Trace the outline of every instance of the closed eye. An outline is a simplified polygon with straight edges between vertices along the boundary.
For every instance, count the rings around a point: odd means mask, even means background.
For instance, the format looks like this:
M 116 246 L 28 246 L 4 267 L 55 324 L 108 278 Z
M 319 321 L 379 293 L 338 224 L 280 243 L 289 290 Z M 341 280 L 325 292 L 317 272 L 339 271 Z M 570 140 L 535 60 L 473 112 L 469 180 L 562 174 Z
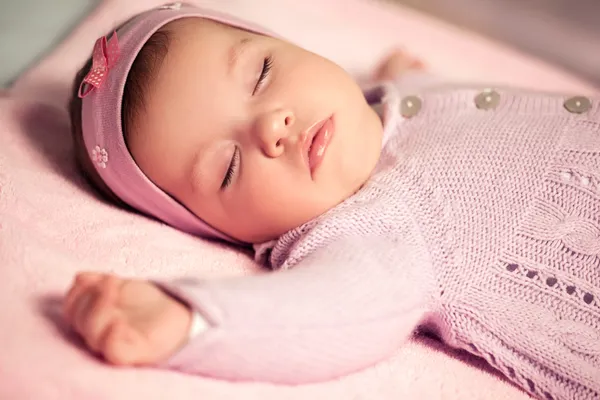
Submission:
M 239 149 L 240 148 L 236 147 L 230 162 L 230 164 L 221 185 L 221 191 L 229 187 L 234 177 L 239 165 L 240 157 Z
M 264 80 L 268 77 L 269 73 L 271 70 L 273 62 L 273 60 L 272 56 L 269 56 L 263 59 L 263 67 L 254 89 L 252 95 L 255 95 L 262 86 L 264 82 Z

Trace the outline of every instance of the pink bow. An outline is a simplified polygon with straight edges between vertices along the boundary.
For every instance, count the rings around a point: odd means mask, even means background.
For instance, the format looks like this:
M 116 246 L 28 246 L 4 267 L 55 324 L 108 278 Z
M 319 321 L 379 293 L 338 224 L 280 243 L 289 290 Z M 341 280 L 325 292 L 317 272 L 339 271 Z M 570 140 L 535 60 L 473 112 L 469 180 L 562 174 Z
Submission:
M 116 30 L 109 40 L 104 36 L 98 39 L 94 46 L 91 69 L 82 82 L 79 89 L 79 97 L 82 98 L 88 95 L 95 88 L 100 88 L 107 77 L 109 70 L 114 67 L 119 57 L 119 45 Z

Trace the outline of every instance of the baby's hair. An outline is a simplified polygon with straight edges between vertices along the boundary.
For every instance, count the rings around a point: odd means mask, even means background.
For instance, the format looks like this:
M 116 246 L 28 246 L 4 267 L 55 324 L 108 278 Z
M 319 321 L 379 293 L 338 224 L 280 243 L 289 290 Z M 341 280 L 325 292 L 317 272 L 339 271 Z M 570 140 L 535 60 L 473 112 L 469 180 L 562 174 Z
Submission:
M 151 81 L 156 75 L 167 53 L 171 39 L 171 33 L 165 26 L 150 37 L 136 57 L 127 77 L 123 95 L 121 110 L 123 135 L 126 143 L 134 128 L 136 116 L 145 108 L 144 100 Z M 69 110 L 76 163 L 86 179 L 105 197 L 121 206 L 127 207 L 108 187 L 103 181 L 95 169 L 83 139 L 82 122 L 82 99 L 78 97 L 79 86 L 91 68 L 92 62 L 91 57 L 76 75 L 72 90 L 72 95 L 69 105 Z

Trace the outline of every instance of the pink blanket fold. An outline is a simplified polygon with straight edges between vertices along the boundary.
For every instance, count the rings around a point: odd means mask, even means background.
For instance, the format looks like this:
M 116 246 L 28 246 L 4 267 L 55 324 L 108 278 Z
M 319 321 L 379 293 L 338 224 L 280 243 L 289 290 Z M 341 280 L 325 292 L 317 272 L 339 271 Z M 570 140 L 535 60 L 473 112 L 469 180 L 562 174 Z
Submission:
M 58 48 L 14 83 L 12 90 L 0 94 L 0 304 L 0 399 L 180 399 L 299 399 L 316 398 L 339 399 L 520 399 L 529 398 L 470 356 L 444 350 L 437 342 L 424 338 L 413 340 L 397 352 L 393 358 L 367 370 L 332 382 L 294 387 L 284 387 L 260 383 L 234 384 L 154 369 L 112 368 L 90 356 L 65 328 L 60 318 L 60 298 L 76 271 L 86 269 L 115 272 L 123 275 L 162 279 L 190 275 L 215 276 L 244 273 L 263 273 L 253 266 L 248 255 L 196 239 L 145 218 L 121 210 L 98 199 L 79 176 L 73 165 L 67 113 L 65 107 L 74 73 L 88 55 L 95 39 L 133 14 L 161 2 L 154 0 L 105 0 Z M 551 67 L 493 43 L 402 8 L 359 0 L 303 1 L 196 0 L 197 4 L 217 8 L 261 23 L 300 44 L 337 61 L 358 76 L 366 73 L 389 48 L 402 45 L 422 57 L 435 71 L 450 78 L 497 82 L 582 93 L 594 92 L 594 88 Z

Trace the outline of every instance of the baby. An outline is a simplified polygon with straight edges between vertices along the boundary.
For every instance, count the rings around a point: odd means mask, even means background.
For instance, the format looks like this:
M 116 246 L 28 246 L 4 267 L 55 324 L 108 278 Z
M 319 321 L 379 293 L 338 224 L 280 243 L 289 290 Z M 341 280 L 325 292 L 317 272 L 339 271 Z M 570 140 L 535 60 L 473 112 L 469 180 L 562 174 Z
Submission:
M 343 69 L 258 27 L 225 15 L 188 6 L 171 5 L 138 15 L 110 36 L 97 40 L 92 59 L 77 77 L 70 109 L 78 162 L 98 190 L 115 201 L 191 234 L 254 248 L 256 260 L 278 272 L 217 280 L 141 281 L 90 272 L 78 274 L 65 299 L 65 318 L 91 349 L 115 365 L 157 365 L 216 378 L 296 384 L 333 378 L 364 368 L 390 356 L 418 327 L 438 335 L 446 344 L 478 355 L 538 399 L 596 399 L 600 397 L 600 99 L 497 88 L 420 84 L 403 72 L 420 67 L 412 58 L 395 55 L 383 66 L 378 78 L 398 77 L 362 89 Z

